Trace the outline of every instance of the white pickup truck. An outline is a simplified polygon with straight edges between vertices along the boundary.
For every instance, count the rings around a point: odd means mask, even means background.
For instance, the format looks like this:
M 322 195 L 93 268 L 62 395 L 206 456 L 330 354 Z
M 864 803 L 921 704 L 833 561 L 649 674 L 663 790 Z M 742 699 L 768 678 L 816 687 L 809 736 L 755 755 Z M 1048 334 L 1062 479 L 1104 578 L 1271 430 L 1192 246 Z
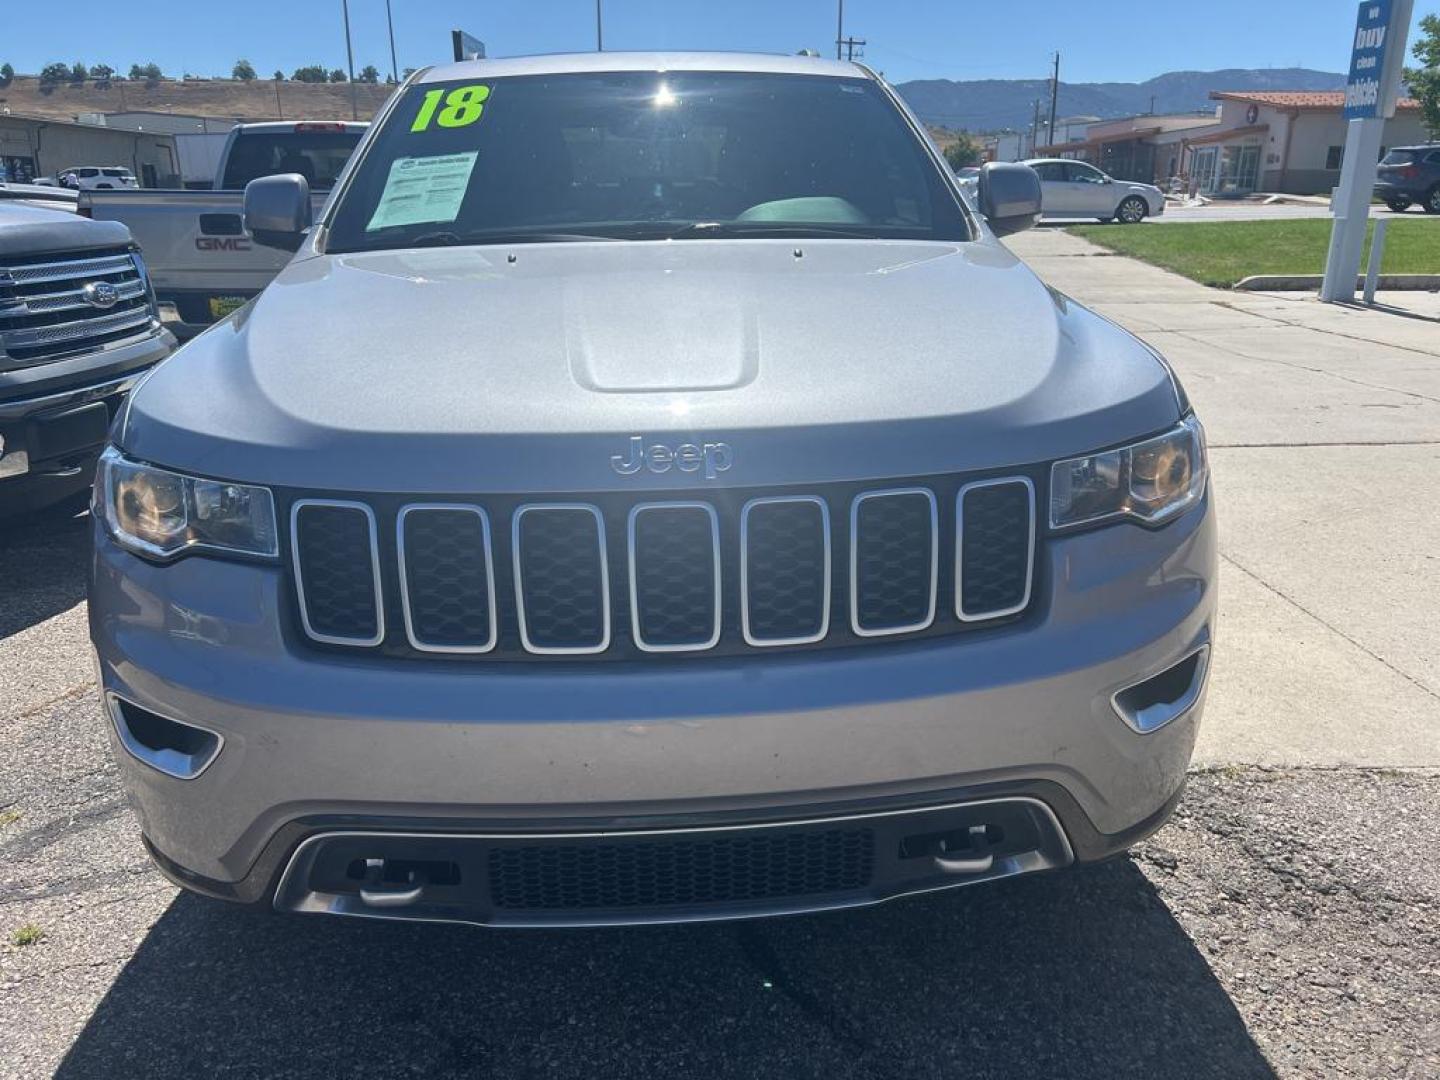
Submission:
M 182 340 L 194 335 L 259 293 L 286 263 L 289 254 L 255 244 L 243 231 L 241 216 L 243 189 L 254 178 L 285 173 L 300 173 L 310 184 L 317 214 L 342 168 L 369 125 L 362 122 L 290 121 L 243 124 L 233 128 L 221 156 L 213 190 L 87 190 L 79 193 L 78 211 L 96 220 L 115 220 L 126 224 L 144 251 L 162 313 L 170 329 Z

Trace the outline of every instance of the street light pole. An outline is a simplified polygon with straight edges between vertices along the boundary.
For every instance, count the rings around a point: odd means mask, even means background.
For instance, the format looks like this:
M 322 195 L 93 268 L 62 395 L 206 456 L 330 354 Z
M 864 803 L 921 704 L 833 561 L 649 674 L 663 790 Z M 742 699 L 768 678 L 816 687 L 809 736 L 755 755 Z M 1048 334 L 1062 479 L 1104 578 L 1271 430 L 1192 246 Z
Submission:
M 596 0 L 596 52 L 603 51 L 602 14 L 602 0 Z
M 347 53 L 347 59 L 352 109 L 352 120 L 358 120 L 358 107 L 357 92 L 355 84 L 350 24 L 348 13 L 348 0 L 342 0 L 342 10 L 344 22 Z
M 836 60 L 842 59 L 842 40 L 844 36 L 843 29 L 843 16 L 844 0 L 837 0 L 837 22 L 836 45 Z
M 392 57 L 392 80 L 397 83 L 399 82 L 398 75 L 398 66 L 396 56 L 396 51 L 391 8 L 391 0 L 386 0 L 387 26 L 388 26 L 390 50 Z

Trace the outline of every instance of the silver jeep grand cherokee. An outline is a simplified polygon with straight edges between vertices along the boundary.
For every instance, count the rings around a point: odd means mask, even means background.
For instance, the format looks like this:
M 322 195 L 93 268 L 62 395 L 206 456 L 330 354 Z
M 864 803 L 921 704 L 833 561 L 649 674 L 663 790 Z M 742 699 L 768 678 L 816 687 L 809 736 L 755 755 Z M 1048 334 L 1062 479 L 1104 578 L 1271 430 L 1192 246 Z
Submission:
M 200 893 L 294 911 L 527 926 L 709 919 L 835 908 L 1106 858 L 1158 828 L 1179 799 L 1199 720 L 1215 613 L 1216 543 L 1202 432 L 1174 375 L 1152 350 L 1040 282 L 995 237 L 1033 224 L 1040 202 L 1033 171 L 989 166 L 972 208 L 896 93 L 866 68 L 802 57 L 604 54 L 463 63 L 420 72 L 399 90 L 365 139 L 317 222 L 300 175 L 255 180 L 246 191 L 246 224 L 258 241 L 297 252 L 261 297 L 181 350 L 128 398 L 96 487 L 91 626 L 114 743 L 151 855 L 173 880 Z

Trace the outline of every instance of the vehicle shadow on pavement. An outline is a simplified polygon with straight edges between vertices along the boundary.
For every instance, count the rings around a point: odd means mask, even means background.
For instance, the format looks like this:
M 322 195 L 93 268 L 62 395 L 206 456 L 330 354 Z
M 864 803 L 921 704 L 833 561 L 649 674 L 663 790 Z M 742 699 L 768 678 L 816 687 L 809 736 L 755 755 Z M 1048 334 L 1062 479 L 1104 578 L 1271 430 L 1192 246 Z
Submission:
M 1211 969 L 1133 862 L 1121 860 L 1087 869 L 914 898 L 855 912 L 739 923 L 576 931 L 505 931 L 258 914 L 181 894 L 156 924 L 96 1010 L 58 1070 L 58 1077 L 339 1076 L 821 1077 L 1096 1076 L 1270 1077 L 1274 1075 Z
M 89 513 L 53 513 L 0 522 L 0 639 L 4 639 L 69 609 L 85 599 L 87 564 L 91 548 Z

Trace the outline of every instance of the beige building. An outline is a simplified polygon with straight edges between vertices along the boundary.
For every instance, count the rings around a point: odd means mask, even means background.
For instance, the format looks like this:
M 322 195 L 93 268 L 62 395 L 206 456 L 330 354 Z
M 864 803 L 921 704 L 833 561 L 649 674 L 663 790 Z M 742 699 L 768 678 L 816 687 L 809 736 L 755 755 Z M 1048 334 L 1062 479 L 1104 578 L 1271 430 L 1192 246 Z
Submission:
M 1191 189 L 1210 195 L 1237 196 L 1259 191 L 1325 195 L 1338 184 L 1346 130 L 1343 114 L 1343 92 L 1221 92 L 1210 94 L 1219 104 L 1216 121 L 1210 126 L 1171 133 L 1155 140 L 1157 177 L 1183 177 Z M 1394 118 L 1386 122 L 1383 147 L 1427 142 L 1418 101 L 1403 99 Z
M 53 178 L 62 170 L 77 166 L 128 166 L 146 187 L 178 186 L 179 169 L 174 136 L 164 133 L 131 131 L 34 117 L 0 114 L 0 167 L 6 179 L 21 182 L 44 176 Z
M 1218 104 L 1214 114 L 1135 117 L 1089 125 L 1083 139 L 1039 150 L 1042 155 L 1072 157 L 1088 161 L 1117 178 L 1179 187 L 1212 196 L 1237 197 L 1256 192 L 1327 194 L 1338 184 L 1346 129 L 1343 113 L 1343 92 L 1217 92 L 1210 95 Z M 1386 125 L 1383 147 L 1427 142 L 1418 102 L 1406 98 Z

